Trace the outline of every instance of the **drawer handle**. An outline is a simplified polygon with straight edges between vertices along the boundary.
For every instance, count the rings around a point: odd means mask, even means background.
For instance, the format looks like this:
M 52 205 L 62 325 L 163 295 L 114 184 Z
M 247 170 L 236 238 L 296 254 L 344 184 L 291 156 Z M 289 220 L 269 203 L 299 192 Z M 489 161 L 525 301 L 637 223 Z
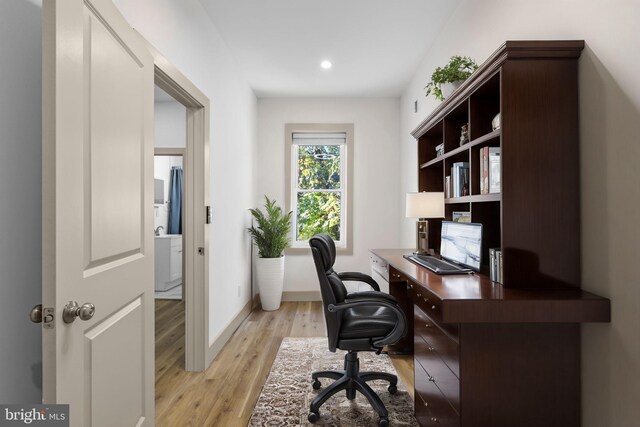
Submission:
M 431 421 L 433 422 L 437 422 L 438 421 L 436 417 L 431 417 Z
M 430 328 L 431 326 L 431 325 L 427 323 L 426 325 L 425 323 L 425 327 L 427 328 Z
M 436 309 L 436 306 L 434 305 L 433 304 L 431 308 L 433 309 L 431 310 L 434 310 Z
M 435 348 L 431 347 L 429 347 L 428 350 L 431 351 L 435 351 Z
M 429 381 L 436 383 L 435 382 L 435 378 L 430 376 L 429 377 Z
M 428 299 L 427 298 L 423 298 L 425 303 L 428 303 Z
M 419 293 L 418 292 L 417 297 L 421 297 L 421 294 Z

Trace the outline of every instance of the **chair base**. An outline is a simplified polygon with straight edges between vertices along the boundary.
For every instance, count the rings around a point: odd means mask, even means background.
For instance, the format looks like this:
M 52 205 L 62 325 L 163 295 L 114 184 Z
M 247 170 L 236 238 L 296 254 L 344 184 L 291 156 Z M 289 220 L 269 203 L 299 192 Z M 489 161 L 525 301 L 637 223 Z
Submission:
M 313 389 L 318 389 L 322 386 L 318 378 L 328 378 L 336 381 L 330 385 L 317 396 L 311 403 L 310 408 L 309 421 L 313 423 L 319 419 L 319 409 L 328 398 L 345 389 L 347 398 L 351 400 L 355 399 L 357 391 L 363 394 L 367 399 L 380 418 L 378 425 L 381 427 L 388 425 L 388 413 L 380 398 L 366 382 L 373 380 L 384 380 L 390 383 L 388 389 L 391 394 L 395 394 L 397 390 L 397 384 L 398 380 L 396 375 L 382 372 L 359 372 L 359 360 L 356 352 L 349 351 L 345 356 L 344 371 L 320 371 L 312 373 L 313 385 Z

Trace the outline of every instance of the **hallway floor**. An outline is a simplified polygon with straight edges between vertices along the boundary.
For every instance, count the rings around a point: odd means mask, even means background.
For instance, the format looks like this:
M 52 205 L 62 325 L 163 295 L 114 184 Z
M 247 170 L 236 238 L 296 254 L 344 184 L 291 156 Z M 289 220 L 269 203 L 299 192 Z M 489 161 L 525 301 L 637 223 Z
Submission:
M 320 302 L 283 302 L 280 309 L 274 312 L 254 311 L 242 324 L 205 372 L 184 372 L 184 303 L 180 301 L 157 300 L 156 308 L 156 425 L 175 427 L 185 426 L 210 427 L 214 426 L 241 427 L 246 426 L 275 357 L 283 337 L 312 337 L 327 336 Z M 401 379 L 412 394 L 413 388 L 413 360 L 411 356 L 393 356 L 392 360 Z

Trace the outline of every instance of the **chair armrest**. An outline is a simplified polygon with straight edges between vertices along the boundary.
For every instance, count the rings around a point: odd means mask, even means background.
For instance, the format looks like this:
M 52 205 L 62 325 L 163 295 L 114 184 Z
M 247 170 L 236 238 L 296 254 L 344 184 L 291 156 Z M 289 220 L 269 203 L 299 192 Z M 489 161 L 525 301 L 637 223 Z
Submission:
M 386 300 L 398 304 L 397 299 L 393 296 L 384 292 L 368 291 L 363 291 L 359 292 L 355 292 L 347 294 L 346 300 L 372 299 L 379 300 Z
M 338 273 L 338 277 L 344 281 L 358 281 L 363 282 L 368 284 L 372 287 L 374 291 L 380 291 L 378 283 L 370 276 L 363 273 L 357 272 L 341 272 L 343 273 Z
M 386 307 L 392 310 L 397 315 L 397 321 L 393 330 L 386 336 L 372 343 L 377 347 L 382 347 L 386 345 L 394 344 L 400 340 L 406 333 L 407 326 L 407 322 L 405 314 L 397 304 L 388 301 L 384 299 L 360 299 L 362 300 L 357 300 L 335 304 L 329 304 L 327 308 L 329 312 L 338 312 L 357 307 Z

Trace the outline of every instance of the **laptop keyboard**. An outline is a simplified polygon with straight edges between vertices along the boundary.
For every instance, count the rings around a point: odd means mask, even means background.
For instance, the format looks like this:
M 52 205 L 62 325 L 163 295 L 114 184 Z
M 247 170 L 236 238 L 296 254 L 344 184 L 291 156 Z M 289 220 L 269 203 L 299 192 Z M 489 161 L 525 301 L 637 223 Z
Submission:
M 439 259 L 430 256 L 410 255 L 404 255 L 404 259 L 405 258 L 418 264 L 430 270 L 440 274 L 453 273 L 465 273 L 472 271 L 468 268 L 463 268 Z

